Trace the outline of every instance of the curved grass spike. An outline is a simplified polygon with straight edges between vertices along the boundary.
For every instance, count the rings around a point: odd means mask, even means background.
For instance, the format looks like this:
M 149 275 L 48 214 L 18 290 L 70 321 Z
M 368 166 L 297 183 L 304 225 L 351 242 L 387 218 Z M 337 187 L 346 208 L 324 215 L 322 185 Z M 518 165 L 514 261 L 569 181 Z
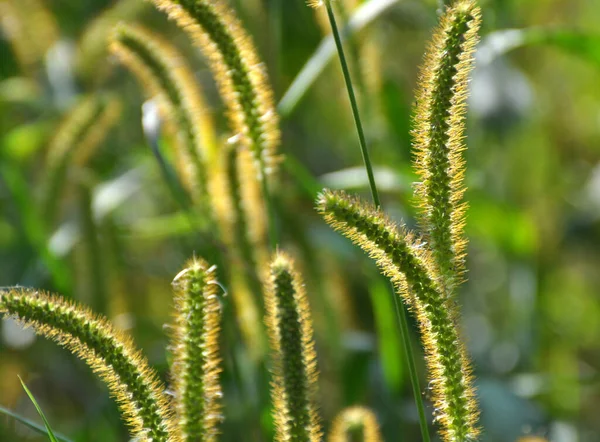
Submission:
M 377 420 L 372 411 L 366 408 L 358 406 L 354 406 L 342 410 L 335 419 L 330 430 L 328 442 L 381 442 L 383 441 Z
M 165 442 L 181 442 L 178 431 L 173 425 L 171 413 L 168 408 L 168 401 L 154 371 L 148 365 L 145 359 L 125 334 L 115 329 L 106 319 L 96 316 L 89 309 L 48 294 L 31 289 L 15 288 L 0 291 L 0 314 L 17 319 L 22 325 L 33 327 L 36 333 L 53 340 L 73 353 L 86 362 L 99 377 L 108 385 L 111 395 L 115 397 L 128 426 L 132 438 L 142 441 Z
M 194 41 L 206 55 L 227 108 L 231 126 L 242 145 L 249 149 L 258 165 L 258 173 L 261 178 L 272 170 L 276 164 L 276 150 L 280 137 L 277 116 L 265 68 L 259 59 L 250 37 L 232 11 L 223 0 L 151 0 L 159 9 L 164 11 L 183 29 L 189 33 Z
M 472 383 L 470 366 L 456 327 L 456 307 L 436 272 L 436 267 L 432 253 L 410 233 L 403 228 L 397 229 L 386 217 L 384 213 L 356 199 L 350 198 L 342 192 L 325 191 L 319 198 L 318 209 L 328 223 L 359 246 L 374 259 L 384 274 L 390 278 L 399 294 L 416 315 L 425 349 L 434 406 L 444 440 L 448 442 L 470 441 L 476 438 L 478 431 L 475 425 L 478 415 Z
M 480 11 L 473 0 L 456 0 L 453 5 L 446 8 L 426 53 L 418 87 L 413 132 L 416 170 L 421 180 L 416 187 L 416 197 L 421 212 L 420 221 L 430 249 L 441 274 L 451 290 L 459 283 L 464 271 L 464 260 L 466 241 L 463 235 L 466 204 L 462 202 L 464 191 L 464 161 L 461 154 L 464 149 L 464 123 L 468 90 L 468 77 L 473 65 L 473 52 L 478 39 L 477 34 L 480 24 Z
M 318 374 L 312 324 L 308 302 L 300 276 L 296 273 L 292 260 L 285 254 L 277 252 L 270 266 L 270 277 L 266 298 L 266 322 L 270 340 L 273 364 L 272 397 L 274 408 L 273 412 L 276 429 L 275 441 L 316 442 L 320 440 L 322 433 L 315 401 Z
M 208 205 L 207 172 L 215 162 L 217 145 L 214 125 L 203 99 L 202 93 L 193 74 L 182 55 L 172 46 L 151 32 L 138 26 L 121 24 L 116 27 L 111 40 L 111 52 L 137 76 L 150 94 L 157 97 L 163 117 L 177 128 L 178 152 L 181 160 L 176 163 L 186 168 L 181 173 L 187 188 L 195 202 L 206 210 Z
M 218 285 L 215 278 L 215 269 L 202 260 L 194 259 L 174 279 L 173 284 L 175 291 L 175 324 L 171 347 L 173 352 L 172 379 L 178 423 L 185 441 L 193 442 L 217 440 L 218 430 L 217 426 L 222 419 L 221 412 L 221 401 L 222 393 L 219 381 L 219 375 L 221 371 L 221 360 L 219 354 L 219 342 L 221 315 L 221 307 L 217 292 Z
M 68 175 L 67 170 L 71 163 L 80 166 L 85 164 L 98 146 L 102 142 L 111 126 L 116 122 L 121 110 L 120 102 L 114 97 L 91 96 L 84 99 L 71 110 L 58 129 L 55 136 L 48 149 L 46 162 L 42 201 L 42 213 L 50 227 L 53 224 L 59 204 L 61 193 Z

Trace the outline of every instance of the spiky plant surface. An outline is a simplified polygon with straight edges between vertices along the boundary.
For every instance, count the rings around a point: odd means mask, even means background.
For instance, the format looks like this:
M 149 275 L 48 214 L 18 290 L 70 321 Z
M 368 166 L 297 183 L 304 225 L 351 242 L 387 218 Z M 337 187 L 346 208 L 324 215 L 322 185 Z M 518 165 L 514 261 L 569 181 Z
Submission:
M 247 148 L 251 151 L 258 166 L 257 172 L 261 175 L 271 172 L 276 163 L 276 151 L 280 138 L 277 115 L 273 101 L 272 93 L 264 67 L 257 55 L 253 42 L 230 7 L 222 0 L 151 0 L 159 9 L 164 11 L 185 30 L 202 50 L 208 59 L 215 79 L 228 110 L 228 115 L 234 135 Z
M 216 280 L 216 267 L 210 267 L 204 260 L 192 259 L 173 281 L 175 293 L 175 323 L 171 347 L 173 354 L 173 362 L 171 372 L 178 425 L 186 441 L 216 441 L 218 434 L 218 425 L 222 419 L 221 410 L 222 393 L 219 378 L 221 370 L 221 358 L 219 353 L 221 321 L 221 305 L 218 295 L 219 286 Z
M 480 11 L 473 0 L 457 1 L 445 11 L 429 45 L 421 71 L 414 115 L 413 129 L 415 166 L 420 179 L 416 186 L 417 203 L 421 211 L 421 224 L 440 273 L 447 280 L 446 284 L 452 289 L 459 282 L 464 269 L 466 241 L 464 234 L 466 203 L 463 202 L 465 165 L 462 156 L 465 149 L 464 138 L 464 124 L 469 75 L 473 64 L 473 52 L 477 42 L 480 23 Z
M 390 278 L 398 292 L 417 317 L 421 333 L 421 339 L 425 348 L 433 399 L 437 414 L 436 419 L 442 428 L 444 439 L 448 441 L 459 441 L 474 440 L 479 432 L 475 426 L 478 415 L 471 375 L 471 371 L 464 347 L 457 330 L 457 312 L 456 307 L 437 271 L 431 251 L 403 227 L 397 228 L 384 213 L 355 198 L 350 198 L 343 193 L 326 191 L 319 198 L 318 209 L 328 223 L 359 246 L 375 260 L 383 273 Z
M 183 57 L 174 47 L 152 32 L 139 26 L 120 24 L 114 31 L 110 47 L 112 52 L 130 69 L 138 76 L 143 85 L 147 88 L 149 96 L 158 100 L 162 116 L 176 127 L 178 138 L 180 161 L 176 162 L 184 169 L 180 172 L 186 182 L 188 190 L 202 211 L 210 211 L 208 188 L 208 175 L 215 164 L 217 154 L 217 141 L 210 110 L 204 100 L 203 95 L 193 73 Z
M 180 442 L 178 429 L 174 426 L 168 400 L 164 393 L 164 389 L 140 352 L 136 350 L 130 338 L 113 327 L 107 320 L 96 315 L 86 308 L 40 291 L 16 288 L 0 291 L 0 313 L 4 316 L 12 317 L 27 327 L 33 327 L 36 333 L 55 341 L 85 361 L 92 369 L 108 386 L 111 393 L 116 399 L 130 429 L 131 437 L 144 441 Z
M 322 433 L 317 410 L 316 397 L 317 380 L 318 374 L 311 314 L 302 280 L 295 270 L 293 261 L 285 254 L 278 251 L 270 266 L 270 273 L 266 297 L 266 323 L 269 335 L 272 355 L 272 396 L 277 441 L 316 442 L 320 439 Z
M 369 409 L 359 406 L 353 406 L 343 410 L 338 414 L 334 420 L 328 436 L 328 442 L 351 442 L 355 441 L 370 442 L 382 442 L 382 438 L 378 422 L 374 413 Z

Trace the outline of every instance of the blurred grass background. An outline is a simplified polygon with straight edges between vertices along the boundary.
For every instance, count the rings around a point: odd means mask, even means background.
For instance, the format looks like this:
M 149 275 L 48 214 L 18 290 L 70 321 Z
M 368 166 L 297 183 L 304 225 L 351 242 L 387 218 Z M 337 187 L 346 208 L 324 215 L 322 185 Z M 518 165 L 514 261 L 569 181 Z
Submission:
M 461 292 L 462 324 L 477 378 L 484 441 L 513 441 L 528 434 L 545 436 L 556 442 L 600 441 L 600 91 L 600 3 L 588 0 L 482 0 L 484 26 L 472 87 L 468 124 L 468 281 Z M 227 269 L 207 239 L 212 232 L 201 232 L 182 214 L 145 141 L 140 119 L 144 94 L 133 77 L 106 53 L 105 38 L 113 24 L 120 20 L 143 23 L 176 44 L 185 53 L 205 91 L 222 136 L 228 136 L 221 103 L 204 60 L 177 28 L 142 0 L 105 1 L 35 0 L 0 0 L 0 286 L 20 284 L 55 291 L 93 306 L 131 334 L 166 380 L 169 357 L 166 348 L 172 301 L 169 283 L 193 253 L 219 264 L 223 282 L 227 285 Z M 284 165 L 276 193 L 277 217 L 283 247 L 299 257 L 314 314 L 321 376 L 322 414 L 327 424 L 344 405 L 363 404 L 376 410 L 386 440 L 419 441 L 417 417 L 386 285 L 368 259 L 326 226 L 313 210 L 315 194 L 322 187 L 342 188 L 368 196 L 367 184 L 339 66 L 334 58 L 297 104 L 282 115 Z M 352 67 L 378 182 L 389 214 L 412 225 L 410 130 L 411 109 L 418 68 L 436 16 L 437 1 L 397 0 L 351 39 Z M 23 376 L 55 429 L 77 441 L 128 440 L 115 406 L 104 388 L 80 362 L 66 352 L 5 320 L 0 329 L 0 404 L 37 421 L 35 412 L 16 376 Z M 279 101 L 328 31 L 302 0 L 234 0 L 233 4 L 267 64 Z M 110 93 L 122 101 L 121 116 L 86 166 L 68 168 L 66 189 L 58 204 L 55 224 L 40 215 L 46 150 L 60 122 L 82 95 Z M 226 321 L 223 339 L 225 404 L 222 440 L 269 440 L 271 429 L 267 375 L 248 358 L 227 297 L 223 297 Z M 0 416 L 0 441 L 45 440 L 11 419 Z M 350 17 L 360 1 L 339 0 Z

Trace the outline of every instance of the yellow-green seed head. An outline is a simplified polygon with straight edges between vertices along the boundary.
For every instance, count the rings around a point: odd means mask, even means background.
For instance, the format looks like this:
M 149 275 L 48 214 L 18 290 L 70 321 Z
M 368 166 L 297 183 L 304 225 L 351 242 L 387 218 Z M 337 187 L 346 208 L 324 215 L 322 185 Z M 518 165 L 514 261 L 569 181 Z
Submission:
M 168 407 L 168 401 L 154 371 L 148 365 L 145 359 L 134 346 L 130 338 L 113 327 L 106 319 L 99 317 L 86 308 L 51 295 L 32 289 L 15 288 L 0 291 L 0 315 L 14 318 L 26 327 L 32 327 L 37 334 L 47 337 L 70 351 L 86 362 L 99 377 L 107 384 L 111 395 L 115 397 L 130 431 L 131 437 L 143 441 L 181 442 L 178 430 L 173 424 L 172 414 Z
M 261 178 L 266 174 L 271 173 L 276 165 L 276 152 L 280 137 L 278 125 L 278 118 L 273 101 L 273 94 L 270 88 L 265 67 L 259 58 L 250 37 L 246 32 L 232 10 L 221 0 L 151 0 L 158 8 L 165 12 L 183 29 L 187 32 L 207 57 L 227 110 L 231 128 L 241 144 L 251 151 L 257 166 L 257 172 Z
M 480 24 L 480 11 L 473 0 L 458 0 L 451 6 L 446 8 L 427 50 L 419 81 L 412 133 L 414 141 L 416 171 L 421 178 L 416 187 L 417 202 L 421 212 L 420 219 L 428 245 L 446 285 L 452 290 L 460 281 L 463 272 L 466 241 L 463 234 L 466 205 L 462 201 L 465 189 L 463 184 L 465 165 L 461 154 L 465 148 L 464 139 L 464 123 L 468 90 L 468 77 L 472 68 L 473 54 L 478 38 L 477 34 Z
M 463 346 L 460 341 L 456 323 L 456 306 L 446 290 L 443 279 L 439 275 L 431 252 L 411 234 L 403 228 L 398 229 L 380 210 L 358 200 L 349 198 L 342 192 L 324 191 L 317 203 L 319 211 L 330 225 L 359 246 L 374 259 L 384 274 L 390 278 L 399 293 L 417 317 L 425 350 L 434 404 L 444 440 L 450 442 L 474 440 L 479 432 L 475 426 L 478 415 L 472 383 L 470 366 Z
M 111 41 L 111 52 L 136 75 L 147 90 L 148 95 L 157 99 L 163 118 L 176 128 L 180 173 L 187 188 L 193 199 L 204 211 L 208 209 L 208 175 L 216 161 L 217 149 L 216 135 L 210 112 L 203 99 L 203 95 L 193 73 L 180 53 L 171 45 L 150 31 L 138 26 L 120 24 L 115 28 Z
M 221 305 L 218 296 L 218 286 L 215 276 L 215 267 L 210 267 L 204 260 L 193 259 L 176 277 L 173 282 L 175 293 L 175 318 L 174 331 L 171 348 L 173 353 L 172 378 L 175 407 L 179 426 L 186 441 L 200 441 L 209 442 L 218 440 L 218 425 L 222 419 L 221 410 L 221 401 L 222 393 L 219 381 L 219 375 L 221 371 L 221 359 L 219 355 L 219 343 L 221 315 Z
M 335 419 L 332 425 L 328 439 L 328 442 L 382 442 L 382 438 L 377 420 L 373 412 L 365 407 L 355 406 L 342 410 Z
M 266 298 L 266 323 L 270 339 L 272 358 L 272 397 L 277 441 L 316 442 L 321 438 L 321 429 L 316 404 L 317 366 L 312 323 L 308 302 L 300 276 L 295 271 L 293 261 L 285 254 L 278 252 L 271 263 Z

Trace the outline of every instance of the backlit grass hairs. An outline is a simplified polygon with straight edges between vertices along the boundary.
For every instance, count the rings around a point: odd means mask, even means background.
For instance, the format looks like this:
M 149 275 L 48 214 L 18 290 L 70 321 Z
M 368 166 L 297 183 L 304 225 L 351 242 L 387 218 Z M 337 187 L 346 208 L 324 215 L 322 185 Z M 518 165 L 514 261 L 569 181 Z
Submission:
M 159 9 L 164 11 L 182 28 L 189 33 L 194 41 L 202 50 L 206 56 L 227 108 L 232 130 L 242 145 L 251 151 L 258 167 L 257 172 L 261 178 L 275 167 L 276 159 L 276 150 L 280 136 L 276 111 L 273 102 L 272 92 L 269 86 L 265 67 L 259 59 L 250 37 L 232 11 L 223 0 L 151 0 Z
M 317 371 L 315 347 L 311 317 L 308 302 L 300 276 L 295 270 L 293 261 L 285 254 L 277 252 L 271 264 L 266 299 L 266 323 L 270 339 L 272 358 L 272 399 L 274 407 L 273 411 L 276 430 L 275 441 L 312 442 L 320 441 L 322 433 L 316 405 Z
M 47 151 L 42 199 L 42 212 L 50 226 L 53 223 L 63 187 L 68 175 L 67 170 L 70 165 L 83 166 L 94 152 L 98 145 L 102 142 L 109 130 L 117 120 L 121 110 L 121 104 L 117 99 L 111 96 L 91 96 L 83 99 L 70 111 L 58 129 Z
M 336 417 L 329 432 L 328 442 L 382 442 L 382 438 L 377 420 L 372 411 L 366 408 L 358 406 L 343 409 Z
M 318 209 L 328 223 L 366 251 L 377 263 L 384 274 L 390 278 L 398 292 L 417 317 L 425 350 L 433 399 L 438 421 L 442 428 L 442 434 L 445 441 L 473 441 L 478 433 L 476 427 L 477 411 L 472 384 L 471 373 L 465 350 L 460 341 L 456 326 L 456 309 L 437 273 L 433 256 L 426 246 L 403 228 L 398 229 L 386 217 L 384 213 L 356 199 L 350 198 L 342 192 L 325 191 L 319 198 Z
M 30 289 L 16 288 L 0 291 L 0 314 L 17 319 L 22 325 L 33 327 L 36 333 L 55 341 L 85 361 L 100 377 L 108 386 L 111 393 L 116 399 L 128 425 L 132 438 L 142 441 L 167 442 L 177 442 L 181 441 L 173 422 L 167 399 L 154 371 L 149 367 L 145 359 L 126 335 L 115 329 L 106 319 L 98 317 L 86 308 L 45 293 Z
M 153 33 L 138 26 L 120 24 L 115 29 L 111 42 L 111 50 L 140 80 L 150 95 L 157 98 L 163 118 L 171 123 L 177 131 L 178 152 L 181 160 L 176 163 L 185 168 L 181 174 L 193 201 L 203 209 L 207 209 L 209 204 L 207 184 L 207 171 L 212 170 L 215 160 L 217 145 L 213 122 L 194 75 L 183 58 L 176 49 Z
M 219 379 L 221 368 L 221 360 L 219 354 L 219 344 L 221 313 L 221 305 L 218 296 L 218 285 L 215 278 L 215 266 L 211 267 L 204 261 L 194 258 L 174 279 L 173 284 L 175 291 L 175 322 L 172 343 L 173 361 L 171 374 L 178 424 L 185 441 L 216 441 L 218 433 L 217 426 L 222 419 L 221 410 L 221 399 L 222 395 Z
M 468 77 L 472 67 L 473 52 L 478 39 L 477 34 L 480 24 L 480 11 L 472 0 L 455 1 L 453 6 L 447 7 L 428 47 L 420 76 L 413 125 L 413 132 L 416 170 L 421 180 L 416 186 L 417 202 L 421 212 L 420 221 L 425 237 L 441 275 L 451 289 L 460 282 L 464 267 L 466 240 L 463 235 L 466 204 L 462 202 L 464 191 L 464 161 L 461 154 L 464 149 L 464 123 L 468 90 Z

